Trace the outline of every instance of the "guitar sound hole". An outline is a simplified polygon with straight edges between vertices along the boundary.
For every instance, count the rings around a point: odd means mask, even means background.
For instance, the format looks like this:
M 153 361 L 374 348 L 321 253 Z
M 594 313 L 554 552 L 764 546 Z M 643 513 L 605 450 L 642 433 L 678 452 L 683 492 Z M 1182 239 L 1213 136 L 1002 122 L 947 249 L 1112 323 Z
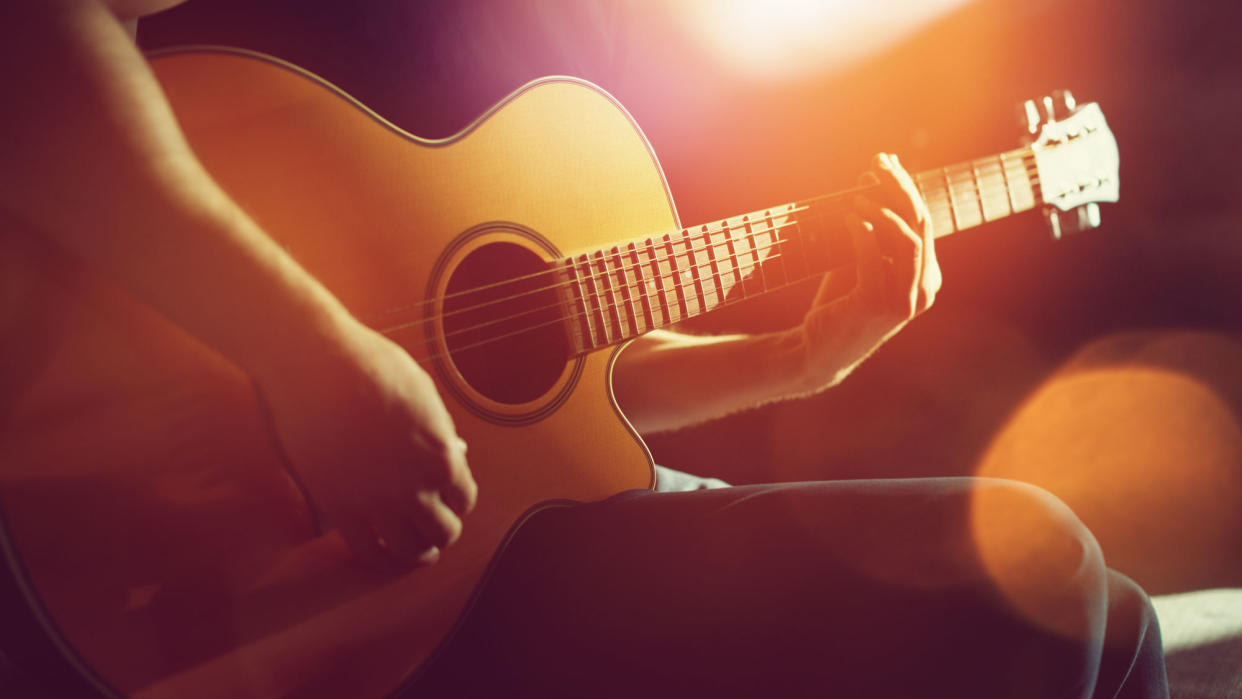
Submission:
M 469 385 L 484 396 L 503 404 L 521 404 L 537 399 L 554 386 L 570 357 L 562 310 L 556 288 L 557 281 L 546 262 L 530 250 L 511 243 L 491 243 L 469 253 L 452 273 L 447 286 L 443 321 L 444 337 L 453 365 Z

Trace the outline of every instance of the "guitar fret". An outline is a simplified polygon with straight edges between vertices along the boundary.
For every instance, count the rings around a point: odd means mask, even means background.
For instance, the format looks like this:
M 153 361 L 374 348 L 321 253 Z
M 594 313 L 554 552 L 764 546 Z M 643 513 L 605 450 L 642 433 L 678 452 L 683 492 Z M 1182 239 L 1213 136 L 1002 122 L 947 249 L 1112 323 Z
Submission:
M 679 265 L 673 245 L 671 234 L 665 234 L 665 248 L 668 254 L 668 261 L 670 266 L 671 272 L 670 276 L 673 283 L 674 292 L 677 298 L 680 315 L 677 320 L 682 320 L 689 317 L 688 303 L 684 288 L 681 282 L 681 274 Z
M 1013 188 L 1008 175 L 1004 160 L 1004 153 L 996 158 L 997 159 L 1001 176 L 1003 180 L 1007 199 L 1010 212 L 1017 212 L 1017 207 Z
M 948 199 L 950 211 L 952 228 L 955 231 L 960 229 L 958 212 L 954 198 L 952 186 L 949 174 L 948 167 L 941 168 L 941 170 Z
M 649 294 L 648 282 L 644 274 L 644 264 L 641 262 L 637 245 L 631 241 L 628 247 L 632 268 L 635 278 L 635 284 L 639 293 L 639 297 L 646 328 L 645 332 L 656 328 L 657 324 L 655 320 Z
M 580 263 L 587 288 L 587 296 L 590 302 L 590 313 L 596 321 L 600 330 L 596 342 L 596 346 L 605 346 L 612 343 L 612 339 L 610 329 L 608 325 L 601 299 L 599 289 L 595 279 L 589 255 L 581 255 Z
M 706 303 L 707 299 L 702 282 L 699 262 L 697 253 L 694 249 L 692 236 L 688 230 L 682 230 L 682 242 L 686 249 L 695 301 L 697 307 L 696 314 L 707 309 Z
M 983 221 L 987 223 L 1009 214 L 1008 207 L 1003 185 L 999 180 L 996 170 L 995 162 L 991 159 L 981 159 L 972 162 L 978 189 L 980 193 L 980 201 Z
M 750 253 L 753 260 L 754 267 L 758 274 L 762 293 L 768 291 L 768 286 L 766 277 L 766 273 L 761 262 L 753 223 L 747 215 L 743 220 L 745 232 L 745 237 L 750 247 Z
M 788 260 L 782 252 L 777 252 L 777 244 L 782 240 L 779 236 L 778 230 L 778 225 L 771 209 L 764 211 L 766 224 L 769 237 L 768 247 L 769 247 L 769 258 L 773 260 L 780 259 L 780 263 L 772 265 L 781 271 L 784 282 L 778 288 L 782 288 L 791 284 L 790 271 L 788 267 Z
M 658 261 L 657 248 L 656 250 L 654 239 L 650 238 L 645 241 L 649 259 L 652 266 L 655 283 L 658 291 L 658 296 L 663 319 L 661 325 L 668 325 L 673 323 L 667 291 L 664 282 L 664 276 Z
M 576 321 L 566 327 L 575 346 L 588 351 L 689 319 L 721 305 L 736 291 L 735 300 L 782 288 L 852 260 L 852 248 L 838 218 L 850 209 L 845 193 L 780 206 L 587 253 L 563 261 L 560 273 L 565 283 L 561 303 Z M 1031 151 L 1024 149 L 968 161 L 914 175 L 915 184 L 923 198 L 938 237 L 1036 207 L 1038 192 L 1031 168 Z M 746 286 L 757 279 L 753 289 Z
M 946 175 L 949 179 L 949 186 L 954 195 L 957 216 L 956 229 L 961 230 L 979 225 L 983 220 L 982 213 L 973 177 L 973 168 L 967 164 L 961 166 L 957 166 L 956 173 L 954 168 L 946 168 Z
M 702 230 L 706 246 L 709 266 L 715 288 L 716 300 L 713 306 L 723 301 L 725 295 L 725 291 L 721 279 L 720 269 L 711 235 L 709 226 L 705 225 Z
M 623 336 L 637 336 L 647 331 L 639 327 L 638 322 L 639 318 L 634 305 L 630 284 L 625 265 L 622 259 L 619 247 L 613 247 L 612 252 L 612 260 L 621 285 L 621 293 L 623 298 L 624 308 L 627 313 L 627 317 L 631 332 L 627 335 L 622 332 Z
M 598 347 L 595 330 L 591 322 L 591 312 L 588 306 L 587 292 L 583 284 L 573 259 L 566 259 L 565 264 L 565 270 L 577 292 L 574 302 L 574 312 L 581 326 L 581 346 L 583 351 L 588 351 Z
M 725 242 L 726 246 L 733 270 L 734 280 L 734 284 L 740 289 L 744 291 L 743 278 L 741 270 L 741 266 L 732 232 L 732 227 L 726 223 L 724 228 Z
M 594 252 L 595 261 L 599 268 L 599 276 L 603 290 L 603 297 L 606 303 L 605 330 L 610 344 L 624 336 L 624 330 L 620 315 L 620 309 L 611 279 L 611 274 L 608 268 L 607 259 L 604 252 L 602 250 Z M 611 319 L 611 327 L 606 323 Z
M 1012 207 L 1014 214 L 1033 208 L 1037 205 L 1036 194 L 1027 171 L 1024 154 L 1019 153 L 1003 153 L 1000 157 L 1007 180 L 1010 184 L 1010 190 L 1012 197 Z
M 978 203 L 980 214 L 980 222 L 987 221 L 987 215 L 984 209 L 984 200 L 982 194 L 982 189 L 980 186 L 978 172 L 974 161 L 970 161 L 969 166 L 974 193 L 974 198 Z
M 915 179 L 922 194 L 932 220 L 933 227 L 938 236 L 953 232 L 953 218 L 947 192 L 939 184 L 940 177 L 939 173 L 920 173 Z

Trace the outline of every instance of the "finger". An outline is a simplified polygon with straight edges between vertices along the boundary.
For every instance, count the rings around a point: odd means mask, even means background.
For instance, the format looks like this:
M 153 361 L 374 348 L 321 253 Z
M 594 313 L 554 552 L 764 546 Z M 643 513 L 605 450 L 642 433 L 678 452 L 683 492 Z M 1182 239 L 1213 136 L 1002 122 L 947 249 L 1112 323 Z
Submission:
M 900 162 L 897 154 L 890 154 L 890 162 L 895 166 L 894 173 L 903 191 L 915 207 L 915 222 L 923 224 L 920 232 L 926 240 L 934 240 L 934 235 L 930 213 L 921 191 L 911 175 Z
M 942 285 L 943 280 L 941 270 L 936 255 L 934 244 L 924 248 L 923 265 L 919 286 L 919 294 L 916 312 L 920 313 L 931 307 Z
M 889 161 L 893 168 L 892 173 L 905 195 L 907 200 L 913 204 L 915 218 L 913 227 L 922 239 L 922 266 L 919 279 L 919 290 L 915 313 L 920 313 L 928 309 L 933 303 L 942 283 L 942 278 L 935 247 L 935 233 L 926 203 L 909 173 L 902 167 L 897 155 L 889 155 Z
M 896 157 L 888 154 L 880 153 L 873 158 L 872 169 L 878 176 L 880 187 L 879 201 L 885 206 L 894 210 L 906 220 L 912 229 L 921 230 L 927 218 L 926 211 L 920 192 L 909 175 L 900 164 Z
M 373 568 L 387 567 L 389 561 L 388 554 L 379 543 L 375 532 L 367 522 L 357 518 L 344 519 L 338 517 L 333 522 L 350 550 L 361 563 Z
M 478 488 L 466 460 L 467 445 L 465 441 L 455 437 L 455 442 L 444 455 L 447 460 L 448 476 L 445 483 L 440 487 L 440 495 L 446 505 L 458 515 L 464 515 L 472 511 L 477 501 Z
M 873 224 L 863 219 L 855 212 L 846 215 L 845 221 L 853 242 L 856 276 L 855 292 L 864 298 L 872 301 L 885 298 L 885 276 L 883 257 L 877 245 Z
M 476 502 L 478 489 L 466 460 L 467 443 L 455 434 L 450 420 L 446 425 L 435 426 L 429 433 L 415 434 L 414 438 L 422 453 L 422 459 L 410 466 L 412 490 L 439 490 L 445 501 L 456 513 L 463 515 L 472 510 Z
M 890 209 L 882 208 L 869 200 L 860 197 L 855 206 L 870 220 L 875 222 L 875 236 L 878 248 L 887 251 L 892 261 L 888 299 L 890 308 L 903 317 L 909 318 L 918 312 L 920 282 L 923 269 L 922 240 L 908 225 L 905 220 Z
M 435 491 L 425 490 L 418 493 L 415 501 L 408 506 L 408 518 L 426 544 L 442 549 L 454 543 L 460 536 L 463 524 L 457 514 L 444 503 L 439 493 Z
M 914 208 L 914 221 L 907 220 L 923 240 L 922 265 L 919 282 L 919 291 L 916 307 L 916 313 L 921 313 L 931 306 L 942 283 L 942 276 L 938 263 L 935 246 L 935 233 L 926 203 L 911 176 L 904 168 L 895 154 L 888 157 L 892 170 L 892 174 L 905 196 L 904 200 L 910 202 Z
M 399 510 L 376 516 L 375 531 L 386 547 L 391 559 L 402 567 L 411 567 L 424 563 L 424 557 L 430 549 L 437 548 L 434 544 L 429 543 L 421 534 L 414 523 L 408 519 Z

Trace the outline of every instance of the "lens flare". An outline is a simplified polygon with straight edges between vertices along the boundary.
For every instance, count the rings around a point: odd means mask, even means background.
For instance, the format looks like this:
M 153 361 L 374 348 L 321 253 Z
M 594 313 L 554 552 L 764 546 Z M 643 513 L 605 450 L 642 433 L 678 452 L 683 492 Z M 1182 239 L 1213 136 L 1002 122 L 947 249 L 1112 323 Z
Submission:
M 1028 400 L 989 446 L 978 468 L 979 475 L 1022 480 L 1052 492 L 1071 507 L 1100 541 L 1108 565 L 1132 577 L 1154 594 L 1215 585 L 1242 578 L 1242 564 L 1236 555 L 1242 542 L 1242 430 L 1233 407 L 1217 389 L 1187 373 L 1153 366 L 1123 365 L 1066 372 L 1054 377 Z M 987 522 L 978 521 L 976 536 L 985 540 Z
M 678 5 L 678 13 L 689 34 L 706 49 L 734 67 L 739 74 L 766 80 L 790 79 L 838 69 L 883 50 L 968 0 L 891 0 L 887 2 L 860 0 L 688 0 Z

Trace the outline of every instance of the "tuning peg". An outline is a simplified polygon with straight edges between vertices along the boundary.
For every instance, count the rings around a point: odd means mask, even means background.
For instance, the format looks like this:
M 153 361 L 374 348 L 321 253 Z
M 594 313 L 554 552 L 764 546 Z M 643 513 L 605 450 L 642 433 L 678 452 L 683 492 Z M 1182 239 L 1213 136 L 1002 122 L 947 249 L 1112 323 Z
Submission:
M 1060 210 L 1050 207 L 1045 210 L 1045 215 L 1049 230 L 1053 240 L 1060 240 L 1063 236 L 1062 216 Z
M 1059 210 L 1054 207 L 1048 207 L 1045 213 L 1050 232 L 1054 240 L 1059 240 L 1066 235 L 1097 228 L 1101 225 L 1101 219 L 1099 207 L 1097 203 L 1092 202 L 1078 207 L 1068 212 Z
M 1077 207 L 1077 214 L 1079 230 L 1085 230 L 1099 228 L 1102 222 L 1098 203 L 1093 202 Z
M 1029 99 L 1024 102 L 1019 110 L 1020 116 L 1020 121 L 1024 122 L 1028 132 L 1033 137 L 1037 135 L 1046 120 L 1039 103 L 1032 99 Z
M 1067 118 L 1073 114 L 1077 107 L 1076 101 L 1070 90 L 1054 90 L 1049 97 L 1044 99 L 1049 102 L 1050 112 L 1056 120 Z
M 1020 110 L 1020 119 L 1032 136 L 1037 135 L 1044 124 L 1064 119 L 1072 116 L 1077 107 L 1077 102 L 1069 90 L 1055 90 L 1050 94 L 1037 100 L 1033 99 L 1025 101 Z

